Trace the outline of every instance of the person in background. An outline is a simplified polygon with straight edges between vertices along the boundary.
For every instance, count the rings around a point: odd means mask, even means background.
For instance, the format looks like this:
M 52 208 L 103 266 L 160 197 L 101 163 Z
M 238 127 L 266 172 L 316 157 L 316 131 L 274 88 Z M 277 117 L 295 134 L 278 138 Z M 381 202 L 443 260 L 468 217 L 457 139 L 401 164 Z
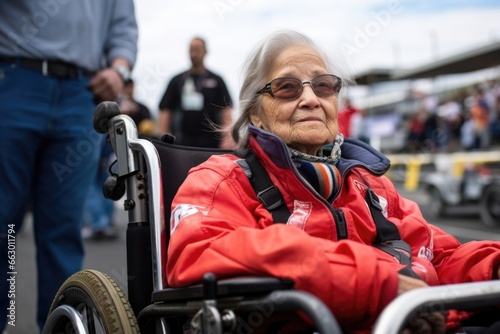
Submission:
M 110 144 L 103 139 L 96 176 L 92 184 L 90 185 L 86 201 L 84 213 L 84 225 L 82 231 L 83 238 L 88 240 L 101 241 L 117 239 L 118 235 L 114 220 L 115 212 L 113 200 L 104 197 L 103 186 L 107 178 L 110 174 L 108 169 L 115 159 L 115 155 Z
M 15 306 L 15 300 L 8 298 L 10 272 L 15 272 L 10 245 L 26 211 L 26 203 L 31 203 L 37 266 L 37 294 L 33 294 L 33 302 L 37 304 L 37 325 L 43 328 L 53 298 L 64 281 L 82 267 L 84 251 L 81 233 L 84 204 L 90 185 L 95 178 L 102 139 L 93 128 L 93 115 L 97 101 L 115 101 L 129 76 L 136 59 L 138 33 L 133 0 L 45 1 L 0 1 L 0 102 L 0 186 L 0 332 L 6 328 L 9 312 L 8 307 Z
M 460 137 L 460 129 L 463 124 L 462 106 L 458 101 L 458 96 L 449 96 L 442 105 L 438 105 L 437 114 L 440 120 L 441 130 L 443 134 L 442 136 L 442 148 L 444 151 L 451 152 L 457 151 L 459 147 Z
M 477 87 L 474 94 L 472 100 L 471 98 L 470 114 L 473 125 L 475 137 L 473 148 L 474 150 L 487 149 L 490 144 L 490 118 L 488 106 L 487 102 L 486 102 L 484 89 L 481 87 Z
M 343 134 L 344 137 L 352 137 L 351 133 L 353 129 L 353 118 L 356 118 L 360 116 L 360 110 L 353 105 L 350 97 L 346 97 L 344 101 L 344 107 L 339 112 L 338 118 L 339 126 L 339 132 Z
M 427 111 L 424 105 L 422 104 L 411 118 L 409 123 L 409 127 L 408 144 L 409 152 L 413 153 L 420 152 L 425 149 L 424 145 L 425 133 L 425 124 L 427 116 Z
M 225 148 L 230 148 L 233 144 L 230 137 L 226 135 L 221 138 L 219 129 L 227 127 L 231 124 L 232 118 L 231 99 L 225 83 L 222 78 L 205 67 L 204 62 L 207 51 L 205 40 L 199 37 L 195 37 L 191 41 L 189 47 L 189 54 L 192 65 L 190 69 L 175 76 L 169 83 L 159 105 L 160 110 L 158 124 L 160 134 L 170 133 L 175 135 L 177 144 L 200 147 Z
M 425 107 L 426 115 L 424 125 L 424 132 L 423 141 L 425 145 L 425 150 L 429 152 L 436 152 L 442 140 L 441 136 L 442 132 L 439 130 L 440 126 L 438 117 L 437 112 L 439 101 L 436 96 L 427 96 L 423 101 L 424 109 Z
M 121 113 L 125 114 L 131 117 L 138 129 L 139 134 L 151 137 L 152 136 L 156 136 L 156 126 L 152 118 L 149 108 L 135 99 L 134 92 L 135 85 L 133 79 L 129 79 L 125 84 L 124 88 L 123 93 L 118 100 L 118 102 Z
M 345 333 L 369 333 L 382 310 L 397 296 L 418 288 L 435 285 L 498 279 L 500 272 L 500 242 L 484 241 L 462 244 L 451 235 L 426 222 L 417 204 L 401 196 L 388 178 L 384 176 L 390 165 L 388 158 L 361 141 L 344 137 L 339 131 L 338 96 L 351 80 L 343 72 L 341 63 L 331 64 L 325 54 L 305 35 L 289 30 L 273 33 L 256 46 L 245 63 L 242 86 L 239 95 L 241 114 L 233 125 L 231 132 L 238 149 L 244 149 L 254 155 L 282 196 L 281 217 L 259 200 L 251 183 L 254 176 L 249 160 L 233 154 L 215 155 L 191 170 L 173 200 L 166 271 L 169 287 L 180 287 L 200 282 L 206 272 L 212 272 L 219 278 L 250 275 L 292 279 L 295 289 L 310 293 L 322 300 L 332 311 Z M 444 312 L 432 312 L 419 315 L 409 323 L 405 333 L 445 333 L 446 329 L 458 329 L 469 314 L 448 313 L 446 320 Z M 298 316 L 292 328 L 299 332 Z

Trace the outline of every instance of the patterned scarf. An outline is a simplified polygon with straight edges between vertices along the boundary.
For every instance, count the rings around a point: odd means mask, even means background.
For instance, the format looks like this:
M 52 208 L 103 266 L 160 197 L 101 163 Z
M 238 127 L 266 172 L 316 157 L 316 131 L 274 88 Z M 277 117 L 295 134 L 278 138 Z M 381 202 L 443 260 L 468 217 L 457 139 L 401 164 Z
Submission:
M 340 158 L 341 154 L 341 146 L 344 140 L 343 135 L 339 133 L 336 137 L 335 141 L 331 144 L 325 146 L 318 151 L 317 155 L 311 155 L 298 151 L 294 149 L 290 148 L 289 149 L 292 155 L 292 160 L 297 161 L 323 162 L 330 164 L 334 164 Z M 330 150 L 330 154 L 327 156 L 323 155 L 328 152 Z
M 342 134 L 338 134 L 333 144 L 332 145 L 328 145 L 321 149 L 316 156 L 303 153 L 293 149 L 290 149 L 292 157 L 300 173 L 318 193 L 328 201 L 331 202 L 341 181 L 339 170 L 334 166 L 340 157 L 341 153 L 340 147 L 343 142 L 343 138 Z M 324 156 L 324 153 L 330 150 L 331 146 L 331 151 L 328 156 Z

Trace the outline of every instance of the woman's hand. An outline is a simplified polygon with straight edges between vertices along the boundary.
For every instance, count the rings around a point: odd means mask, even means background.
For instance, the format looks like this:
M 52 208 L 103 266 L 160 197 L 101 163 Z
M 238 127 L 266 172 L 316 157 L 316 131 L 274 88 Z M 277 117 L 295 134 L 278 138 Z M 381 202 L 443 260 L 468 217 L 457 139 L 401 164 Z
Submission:
M 444 312 L 433 312 L 431 313 L 419 314 L 419 315 L 409 320 L 408 326 L 403 330 L 402 334 L 444 334 L 446 331 L 446 318 Z M 399 274 L 398 296 L 408 291 L 418 288 L 427 287 L 428 285 L 421 280 Z

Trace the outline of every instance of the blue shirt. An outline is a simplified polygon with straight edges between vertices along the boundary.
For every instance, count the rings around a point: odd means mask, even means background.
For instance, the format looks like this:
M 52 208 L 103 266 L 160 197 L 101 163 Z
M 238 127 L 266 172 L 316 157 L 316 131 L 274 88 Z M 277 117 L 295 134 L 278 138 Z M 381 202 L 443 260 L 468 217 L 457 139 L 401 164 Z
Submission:
M 117 57 L 122 57 L 128 60 L 131 66 L 136 62 L 138 32 L 133 1 L 134 0 L 0 0 L 0 56 L 19 57 L 48 60 L 58 60 L 70 63 L 89 70 L 95 71 L 108 67 L 113 59 Z

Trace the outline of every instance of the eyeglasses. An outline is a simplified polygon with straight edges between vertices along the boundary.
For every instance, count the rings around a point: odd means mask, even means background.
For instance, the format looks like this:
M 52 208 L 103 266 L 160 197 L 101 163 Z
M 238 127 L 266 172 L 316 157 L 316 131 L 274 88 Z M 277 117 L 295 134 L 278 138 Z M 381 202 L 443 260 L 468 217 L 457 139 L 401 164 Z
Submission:
M 316 95 L 320 97 L 329 97 L 338 94 L 342 86 L 342 80 L 337 76 L 330 74 L 322 74 L 310 80 L 302 81 L 298 78 L 286 77 L 274 79 L 265 85 L 262 89 L 256 93 L 259 94 L 269 93 L 271 97 L 284 100 L 289 100 L 297 98 L 302 94 L 304 85 L 309 84 Z

